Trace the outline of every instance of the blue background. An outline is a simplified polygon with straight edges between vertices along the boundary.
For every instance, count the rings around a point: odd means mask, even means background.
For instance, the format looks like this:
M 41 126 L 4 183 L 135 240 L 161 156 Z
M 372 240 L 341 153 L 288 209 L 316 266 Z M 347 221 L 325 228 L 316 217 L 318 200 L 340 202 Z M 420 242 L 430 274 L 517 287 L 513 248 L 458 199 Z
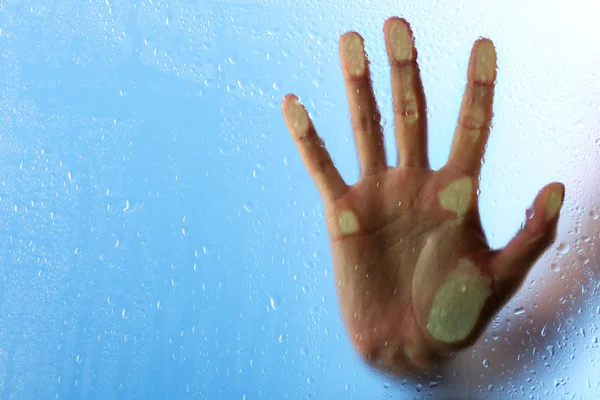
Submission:
M 599 184 L 594 171 L 600 163 L 600 69 L 599 28 L 592 18 L 599 7 L 590 2 L 494 2 L 290 1 L 0 0 L 0 399 L 266 399 L 509 398 L 593 398 L 600 389 L 598 338 Z M 357 178 L 357 167 L 337 51 L 339 34 L 355 29 L 365 37 L 386 130 L 391 128 L 391 103 L 382 30 L 386 17 L 404 15 L 414 26 L 428 104 L 432 167 L 441 167 L 447 155 L 465 81 L 468 56 L 473 41 L 484 34 L 495 41 L 500 59 L 495 121 L 482 178 L 482 214 L 491 244 L 501 247 L 519 227 L 538 189 L 554 179 L 567 184 L 567 198 L 556 245 L 539 262 L 522 291 L 497 319 L 475 347 L 467 351 L 446 371 L 401 382 L 378 375 L 361 363 L 346 338 L 337 305 L 321 202 L 288 134 L 279 108 L 283 95 L 293 91 L 305 103 L 344 177 L 350 182 Z M 387 136 L 390 161 L 395 159 L 392 134 Z M 557 17 L 570 21 L 557 27 Z

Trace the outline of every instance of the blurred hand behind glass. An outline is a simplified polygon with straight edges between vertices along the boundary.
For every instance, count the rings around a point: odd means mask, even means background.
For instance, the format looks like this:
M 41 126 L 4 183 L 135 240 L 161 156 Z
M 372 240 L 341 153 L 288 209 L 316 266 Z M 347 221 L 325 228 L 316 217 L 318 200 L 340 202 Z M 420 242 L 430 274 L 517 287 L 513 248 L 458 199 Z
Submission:
M 439 171 L 431 170 L 428 162 L 426 108 L 412 32 L 408 23 L 401 18 L 389 18 L 384 25 L 384 37 L 390 64 L 398 163 L 394 167 L 387 166 L 380 116 L 375 99 L 362 37 L 354 32 L 345 33 L 340 39 L 340 56 L 361 172 L 360 180 L 352 186 L 346 184 L 334 165 L 305 109 L 295 95 L 286 95 L 282 105 L 285 120 L 302 158 L 323 199 L 333 256 L 337 290 L 344 321 L 358 353 L 366 360 L 379 368 L 399 374 L 426 370 L 452 353 L 472 345 L 499 310 L 518 290 L 530 269 L 555 238 L 559 212 L 564 196 L 564 185 L 552 182 L 541 190 L 528 211 L 526 223 L 503 250 L 490 249 L 482 229 L 478 208 L 478 185 L 483 156 L 491 125 L 496 67 L 496 53 L 493 43 L 486 39 L 477 40 L 473 46 L 468 68 L 468 80 L 448 161 Z

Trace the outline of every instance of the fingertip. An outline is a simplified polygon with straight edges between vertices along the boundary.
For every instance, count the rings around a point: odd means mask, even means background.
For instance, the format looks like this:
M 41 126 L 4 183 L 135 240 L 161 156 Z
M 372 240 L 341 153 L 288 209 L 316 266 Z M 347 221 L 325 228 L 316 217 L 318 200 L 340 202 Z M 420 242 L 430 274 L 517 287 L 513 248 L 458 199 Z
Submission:
M 473 47 L 474 52 L 473 50 L 474 55 L 477 55 L 477 51 L 482 50 L 482 49 L 487 51 L 493 54 L 496 54 L 496 48 L 494 43 L 490 38 L 484 37 L 482 36 L 475 40 Z
M 282 110 L 286 124 L 287 124 L 290 131 L 295 139 L 298 139 L 306 136 L 310 128 L 311 124 L 310 118 L 306 109 L 299 100 L 297 96 L 293 94 L 288 94 L 284 96 L 282 104 Z
M 284 94 L 281 104 L 282 108 L 283 107 L 291 101 L 299 101 L 298 97 L 294 94 L 293 93 L 289 93 L 285 95 Z
M 521 233 L 525 235 L 523 244 L 527 247 L 535 248 L 539 247 L 543 250 L 555 240 L 559 214 L 563 204 L 565 189 L 564 184 L 557 182 L 553 182 L 541 189 L 536 197 L 532 206 L 526 213 L 526 222 Z
M 535 200 L 536 206 L 539 201 L 543 205 L 547 203 L 551 197 L 557 198 L 561 203 L 564 199 L 565 193 L 565 185 L 560 182 L 553 182 L 546 185 L 540 190 L 536 196 Z
M 562 207 L 564 201 L 565 193 L 565 187 L 563 183 L 556 182 L 546 186 L 544 196 L 544 203 L 546 211 L 546 219 L 550 221 L 556 219 Z
M 410 23 L 405 19 L 405 18 L 397 16 L 393 16 L 389 18 L 384 22 L 383 29 L 384 33 L 389 31 L 390 27 L 395 23 L 399 22 L 406 26 L 406 27 L 412 35 L 412 31 Z
M 364 77 L 367 72 L 368 64 L 363 36 L 354 31 L 349 31 L 341 35 L 339 46 L 340 55 L 345 76 L 360 78 Z
M 496 78 L 497 62 L 497 55 L 494 43 L 488 38 L 482 37 L 476 40 L 472 48 L 471 57 L 469 65 L 469 79 L 482 84 L 493 84 Z
M 415 61 L 417 57 L 414 41 L 414 36 L 409 24 L 406 20 L 397 17 L 389 18 L 384 25 L 384 33 L 388 56 L 391 62 L 408 62 Z
M 536 196 L 531 207 L 526 212 L 526 223 L 523 229 L 531 236 L 536 238 L 542 236 L 547 236 L 548 232 L 553 232 L 557 222 L 557 217 L 563 205 L 565 189 L 563 184 L 558 182 L 553 182 L 543 187 Z
M 346 32 L 345 32 L 340 36 L 339 45 L 339 49 L 341 54 L 350 53 L 362 50 L 364 53 L 364 39 L 357 31 L 351 30 Z
M 554 181 L 544 186 L 541 190 L 541 191 L 550 189 L 561 188 L 563 191 L 565 187 L 565 186 L 562 182 Z
M 483 42 L 486 42 L 494 46 L 494 45 L 493 41 L 489 38 L 484 36 L 480 36 L 475 42 L 476 45 Z
M 357 31 L 351 30 L 344 33 L 340 36 L 340 42 L 345 42 L 343 41 L 350 39 L 348 38 L 358 39 L 363 42 L 364 42 L 364 39 Z
M 566 189 L 564 184 L 560 182 L 554 182 L 548 185 L 548 186 L 553 188 L 555 190 L 559 191 L 561 194 L 561 202 L 563 202 L 565 197 L 565 191 Z

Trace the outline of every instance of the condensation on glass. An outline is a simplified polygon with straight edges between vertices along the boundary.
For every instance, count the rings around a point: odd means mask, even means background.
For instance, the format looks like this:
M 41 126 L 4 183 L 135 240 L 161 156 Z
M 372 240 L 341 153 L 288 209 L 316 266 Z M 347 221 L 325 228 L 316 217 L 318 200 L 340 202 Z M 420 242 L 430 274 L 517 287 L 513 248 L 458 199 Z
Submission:
M 286 1 L 64 0 L 48 2 L 9 0 L 0 2 L 0 240 L 0 396 L 4 399 L 77 398 L 269 399 L 372 398 L 590 398 L 600 391 L 599 337 L 600 191 L 600 61 L 598 5 L 588 1 L 522 2 L 320 1 L 290 3 Z M 480 36 L 488 36 L 497 44 L 499 68 L 494 124 L 482 176 L 481 209 L 488 238 L 495 247 L 504 245 L 524 220 L 525 211 L 542 185 L 555 180 L 566 182 L 566 202 L 555 245 L 536 265 L 517 297 L 507 305 L 478 343 L 440 372 L 400 382 L 375 374 L 358 360 L 347 339 L 338 313 L 321 202 L 285 129 L 279 108 L 283 94 L 294 91 L 307 106 L 340 169 L 350 182 L 358 175 L 337 52 L 339 34 L 352 29 L 364 35 L 386 129 L 391 128 L 391 100 L 382 29 L 384 20 L 394 14 L 408 18 L 414 29 L 428 102 L 432 167 L 441 167 L 448 152 L 464 84 L 470 45 Z

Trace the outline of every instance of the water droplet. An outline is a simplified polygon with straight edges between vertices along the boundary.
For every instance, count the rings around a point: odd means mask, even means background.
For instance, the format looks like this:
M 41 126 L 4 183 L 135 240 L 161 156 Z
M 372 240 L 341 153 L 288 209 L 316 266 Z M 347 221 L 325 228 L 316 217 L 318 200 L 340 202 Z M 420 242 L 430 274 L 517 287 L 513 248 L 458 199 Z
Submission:
M 416 390 L 417 392 L 421 392 L 423 388 L 423 385 L 419 383 L 419 384 L 416 385 Z
M 544 337 L 546 336 L 547 328 L 547 324 L 545 324 L 542 329 L 541 332 L 541 336 Z
M 513 311 L 514 315 L 520 315 L 524 314 L 526 310 L 525 309 L 524 307 L 519 307 L 517 308 Z
M 488 359 L 484 359 L 482 363 L 482 365 L 486 368 L 490 367 L 489 366 L 489 362 Z
M 128 313 L 127 313 L 125 308 L 123 309 L 121 314 L 123 319 L 128 320 L 130 317 Z
M 461 293 L 465 293 L 467 289 L 467 285 L 464 283 L 463 282 L 460 286 L 460 291 Z
M 275 310 L 279 309 L 281 305 L 281 301 L 279 296 L 277 295 L 273 295 L 275 296 L 269 296 L 270 298 L 270 305 L 273 310 Z
M 590 217 L 594 220 L 598 220 L 599 218 L 599 214 L 596 210 L 592 210 L 589 215 L 590 215 Z
M 551 270 L 554 272 L 560 272 L 561 268 L 560 270 L 560 265 L 557 263 L 552 263 L 551 266 Z
M 158 301 L 156 306 L 157 310 L 162 310 L 163 307 L 160 300 Z
M 82 364 L 80 363 L 84 360 L 83 359 L 79 354 L 78 356 L 77 354 L 76 359 L 77 364 Z
M 313 306 L 315 307 L 311 307 L 309 311 L 311 315 L 319 317 L 326 317 L 327 315 L 328 314 L 326 309 L 320 306 Z
M 570 246 L 565 242 L 561 242 L 557 248 L 557 250 L 560 254 L 564 255 L 568 254 L 570 250 Z

